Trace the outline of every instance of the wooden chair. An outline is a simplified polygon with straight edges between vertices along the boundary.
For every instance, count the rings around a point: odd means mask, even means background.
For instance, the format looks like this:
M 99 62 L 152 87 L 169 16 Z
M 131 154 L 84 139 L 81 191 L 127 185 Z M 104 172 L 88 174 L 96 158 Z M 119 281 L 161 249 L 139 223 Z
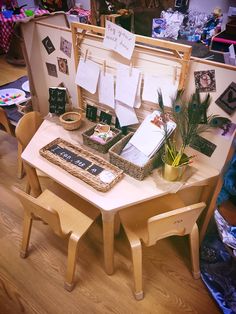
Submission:
M 192 271 L 193 276 L 196 280 L 200 277 L 199 262 L 199 235 L 198 228 L 196 221 L 206 205 L 202 202 L 188 206 L 184 206 L 180 198 L 176 194 L 172 194 L 161 198 L 157 202 L 157 208 L 155 212 L 159 214 L 154 214 L 154 208 L 149 209 L 145 208 L 138 212 L 134 207 L 130 209 L 125 209 L 119 212 L 120 218 L 131 247 L 132 255 L 134 279 L 134 294 L 136 299 L 139 300 L 143 299 L 142 276 L 142 249 L 141 240 L 145 246 L 152 246 L 159 240 L 174 235 L 182 236 L 189 235 L 191 253 Z M 172 210 L 174 205 L 176 209 Z
M 0 124 L 3 125 L 3 126 L 8 134 L 10 135 L 14 135 L 13 129 L 11 124 L 10 123 L 8 118 L 4 109 L 0 107 Z
M 31 196 L 14 186 L 11 188 L 17 195 L 24 209 L 23 237 L 21 247 L 20 256 L 23 258 L 27 257 L 27 252 L 29 244 L 32 222 L 36 217 L 40 217 L 44 222 L 48 224 L 59 237 L 64 238 L 69 238 L 68 249 L 67 269 L 65 279 L 64 288 L 70 292 L 74 287 L 75 283 L 74 279 L 75 275 L 76 262 L 78 254 L 78 245 L 80 238 L 84 235 L 95 219 L 95 215 L 93 218 L 89 217 L 50 191 L 46 189 L 39 197 L 35 198 Z
M 23 163 L 21 157 L 21 155 L 23 151 L 28 144 L 35 133 L 43 121 L 43 119 L 40 113 L 35 111 L 31 111 L 33 112 L 26 113 L 19 121 L 16 127 L 15 131 L 15 135 L 18 141 L 18 172 L 23 173 Z M 27 184 L 26 190 L 29 194 L 30 188 L 28 182 Z

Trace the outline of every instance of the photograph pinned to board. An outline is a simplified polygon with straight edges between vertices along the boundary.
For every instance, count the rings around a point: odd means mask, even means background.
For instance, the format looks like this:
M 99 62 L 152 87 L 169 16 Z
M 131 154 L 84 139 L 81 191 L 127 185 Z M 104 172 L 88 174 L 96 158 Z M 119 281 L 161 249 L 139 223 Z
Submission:
M 209 70 L 205 71 L 196 71 L 194 72 L 195 84 L 196 90 L 198 90 L 200 92 L 215 92 L 216 90 L 216 89 L 215 70 Z
M 59 115 L 65 113 L 66 99 L 66 88 L 64 87 L 50 87 L 49 90 L 49 111 L 50 113 L 54 113 Z
M 99 65 L 94 62 L 90 60 L 89 60 L 85 57 L 84 59 L 80 58 L 79 64 L 78 64 L 75 82 L 77 85 L 83 88 L 92 94 L 95 94 L 97 89 L 98 82 L 100 73 L 100 69 Z
M 107 20 L 106 19 L 106 24 L 105 33 L 104 37 L 103 44 L 106 48 L 110 49 L 118 53 L 124 57 L 130 60 L 132 56 L 134 50 L 135 44 L 135 36 L 134 34 L 115 24 Z
M 62 58 L 58 57 L 57 59 L 58 63 L 58 67 L 59 71 L 65 74 L 69 74 L 67 59 Z
M 116 84 L 115 99 L 123 103 L 132 108 L 134 107 L 136 98 L 137 91 L 139 84 L 141 73 L 137 68 L 132 67 L 132 65 L 128 66 L 125 66 L 121 64 L 120 63 L 117 67 Z
M 98 89 L 98 93 L 99 103 L 101 103 L 110 107 L 114 109 L 115 108 L 114 89 L 115 82 L 114 77 L 112 74 L 105 72 L 106 73 L 101 73 L 100 77 L 99 75 Z
M 47 37 L 45 37 L 42 41 L 43 44 L 46 50 L 49 55 L 54 51 L 55 51 L 55 48 L 50 38 L 49 37 L 48 35 Z
M 70 58 L 71 58 L 72 45 L 73 44 L 64 38 L 62 36 L 60 39 L 60 50 L 64 53 Z
M 232 82 L 220 96 L 216 101 L 216 104 L 223 110 L 230 115 L 231 115 L 235 112 L 236 108 L 236 83 L 234 82 Z
M 57 70 L 57 68 L 55 64 L 50 63 L 46 62 L 47 71 L 49 76 L 58 77 Z
M 177 80 L 173 85 L 173 79 L 171 76 L 170 78 L 166 77 L 162 77 L 159 75 L 144 74 L 144 83 L 143 85 L 142 100 L 152 102 L 156 104 L 158 101 L 158 90 L 161 90 L 164 104 L 165 106 L 170 107 L 172 106 L 172 99 L 174 99 L 176 95 L 178 88 L 178 84 Z

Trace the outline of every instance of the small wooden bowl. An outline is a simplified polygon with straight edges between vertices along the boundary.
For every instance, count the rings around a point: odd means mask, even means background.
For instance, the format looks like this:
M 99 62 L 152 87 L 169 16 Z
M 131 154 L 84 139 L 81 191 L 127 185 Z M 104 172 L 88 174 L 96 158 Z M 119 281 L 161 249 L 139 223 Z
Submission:
M 81 124 L 82 118 L 81 114 L 77 112 L 66 112 L 59 117 L 61 125 L 67 130 L 74 130 L 79 128 Z

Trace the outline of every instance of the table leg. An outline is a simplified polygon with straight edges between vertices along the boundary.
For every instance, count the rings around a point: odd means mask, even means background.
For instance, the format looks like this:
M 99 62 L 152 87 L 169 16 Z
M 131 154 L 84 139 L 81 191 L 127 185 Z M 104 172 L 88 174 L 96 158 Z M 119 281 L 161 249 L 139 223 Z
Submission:
M 31 189 L 31 195 L 35 197 L 38 197 L 42 192 L 40 184 L 36 171 L 37 170 L 29 165 L 30 164 L 24 163 L 24 167 L 27 177 L 27 179 Z
M 104 255 L 104 260 L 105 270 L 108 275 L 111 275 L 114 271 L 114 218 L 115 214 L 113 213 L 102 212 L 103 230 L 103 235 Z

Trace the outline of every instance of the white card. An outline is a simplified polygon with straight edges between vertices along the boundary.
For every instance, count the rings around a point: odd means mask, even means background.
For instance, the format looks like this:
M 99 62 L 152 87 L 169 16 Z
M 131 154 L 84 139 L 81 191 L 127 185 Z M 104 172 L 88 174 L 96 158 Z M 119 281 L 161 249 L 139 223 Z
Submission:
M 100 73 L 99 81 L 98 86 L 98 90 L 99 102 L 108 106 L 114 109 L 115 108 L 114 93 L 114 77 L 112 74 L 106 73 Z
M 149 101 L 154 103 L 158 103 L 158 91 L 159 89 L 162 93 L 164 105 L 170 107 L 172 106 L 172 99 L 175 98 L 177 92 L 178 86 L 178 84 L 173 84 L 173 78 L 163 78 L 163 77 L 146 74 L 144 77 L 144 84 L 143 88 L 142 99 L 145 101 Z
M 127 106 L 118 101 L 116 101 L 115 110 L 116 115 L 119 121 L 119 123 L 121 127 L 139 123 L 139 121 L 137 117 L 134 109 Z
M 153 113 L 147 116 L 132 137 L 129 142 L 133 145 L 139 150 L 147 156 L 150 157 L 161 147 L 164 141 L 165 137 L 165 133 L 161 117 L 161 111 L 154 111 Z M 167 123 L 167 131 L 169 135 L 175 128 L 176 124 L 172 120 Z M 159 121 L 155 122 L 155 117 L 160 117 Z
M 117 69 L 116 86 L 116 88 L 115 99 L 133 108 L 134 106 L 139 82 L 140 78 L 140 72 L 138 69 L 134 68 L 130 69 L 130 67 L 120 65 Z
M 135 35 L 132 33 L 117 25 L 107 20 L 106 21 L 106 26 L 103 44 L 105 47 L 113 50 L 120 54 L 124 57 L 130 60 L 135 46 Z
M 80 61 L 77 70 L 75 81 L 76 84 L 85 89 L 89 92 L 93 94 L 96 92 L 99 76 L 100 72 L 100 68 L 97 64 L 90 60 L 88 60 L 84 61 L 84 59 L 80 59 Z
M 141 104 L 141 85 L 142 79 L 140 74 L 140 77 L 137 89 L 136 95 L 135 97 L 134 108 L 140 108 Z
M 235 54 L 234 45 L 233 44 L 229 46 L 230 59 L 231 58 L 235 59 L 233 58 L 235 58 Z

